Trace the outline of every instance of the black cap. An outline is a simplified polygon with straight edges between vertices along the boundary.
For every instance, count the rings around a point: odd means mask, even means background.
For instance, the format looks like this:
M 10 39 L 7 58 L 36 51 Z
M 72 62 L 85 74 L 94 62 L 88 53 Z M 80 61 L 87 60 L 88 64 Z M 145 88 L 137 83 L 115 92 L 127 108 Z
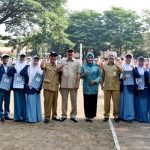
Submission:
M 53 52 L 50 52 L 50 56 L 52 56 L 57 57 L 58 55 L 55 51 L 51 51 Z
M 67 51 L 72 51 L 73 53 L 74 49 L 70 48 L 65 51 L 69 52 Z

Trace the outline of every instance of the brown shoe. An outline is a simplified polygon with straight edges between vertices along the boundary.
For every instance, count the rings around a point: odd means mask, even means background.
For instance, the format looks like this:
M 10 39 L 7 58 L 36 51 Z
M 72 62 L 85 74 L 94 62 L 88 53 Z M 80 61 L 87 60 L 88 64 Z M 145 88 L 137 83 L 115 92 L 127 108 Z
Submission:
M 103 122 L 108 122 L 109 118 L 104 118 Z

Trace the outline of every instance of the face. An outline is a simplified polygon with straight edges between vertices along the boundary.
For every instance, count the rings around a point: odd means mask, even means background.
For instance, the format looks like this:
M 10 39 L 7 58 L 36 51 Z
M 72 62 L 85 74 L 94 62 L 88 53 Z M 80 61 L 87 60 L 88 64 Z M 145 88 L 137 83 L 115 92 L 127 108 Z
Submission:
M 129 64 L 131 63 L 131 57 L 126 57 L 126 63 Z
M 20 58 L 20 62 L 26 61 L 25 60 L 25 55 L 21 55 Z
M 114 56 L 109 56 L 108 61 L 110 63 L 114 63 Z
M 33 65 L 36 65 L 34 66 L 38 65 L 39 59 L 34 59 L 33 61 Z
M 56 62 L 57 58 L 56 56 L 50 56 L 49 59 L 50 57 L 50 62 L 53 64 Z
M 92 64 L 93 62 L 93 57 L 94 56 L 90 55 L 88 57 L 88 63 Z
M 144 65 L 144 60 L 139 60 L 138 63 L 139 66 L 143 67 Z
M 68 51 L 67 54 L 67 58 L 69 59 L 73 59 L 74 55 L 74 51 Z
M 8 65 L 7 64 L 9 60 L 9 58 L 5 57 L 1 59 L 3 60 L 2 61 L 4 65 Z

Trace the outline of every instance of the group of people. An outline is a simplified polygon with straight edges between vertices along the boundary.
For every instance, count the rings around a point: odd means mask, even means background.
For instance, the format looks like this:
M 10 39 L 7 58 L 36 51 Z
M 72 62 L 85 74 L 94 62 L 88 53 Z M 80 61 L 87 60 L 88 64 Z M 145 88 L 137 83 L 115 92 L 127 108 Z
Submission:
M 100 84 L 104 94 L 104 122 L 109 121 L 111 100 L 113 101 L 113 111 L 114 121 L 117 122 L 123 120 L 129 123 L 135 120 L 142 122 L 150 122 L 150 97 L 148 93 L 150 90 L 150 71 L 144 65 L 144 58 L 140 56 L 137 60 L 137 65 L 133 66 L 131 63 L 133 57 L 130 53 L 125 56 L 124 62 L 118 64 L 115 60 L 115 55 L 112 53 L 108 54 L 108 60 L 101 66 L 95 63 L 94 53 L 88 52 L 86 56 L 86 63 L 82 65 L 79 61 L 74 58 L 74 50 L 69 48 L 66 52 L 67 57 L 57 61 L 58 54 L 53 51 L 40 62 L 40 59 L 37 55 L 33 57 L 30 64 L 26 62 L 26 53 L 20 53 L 16 62 L 14 65 L 8 65 L 9 55 L 4 53 L 1 58 L 2 64 L 0 67 L 0 120 L 4 122 L 11 119 L 9 116 L 10 110 L 9 111 L 11 89 L 14 93 L 14 121 L 19 122 L 23 121 L 33 123 L 40 122 L 42 121 L 41 100 L 41 91 L 43 88 L 44 104 L 44 123 L 48 123 L 50 119 L 62 122 L 67 119 L 68 97 L 70 93 L 71 106 L 70 119 L 77 124 L 77 94 L 81 78 L 83 81 L 83 88 L 84 110 L 86 122 L 93 122 L 93 120 L 96 116 L 97 110 L 97 103 Z M 60 92 L 62 101 L 62 105 L 61 107 L 62 113 L 60 118 L 58 118 L 57 111 L 57 106 L 58 92 Z

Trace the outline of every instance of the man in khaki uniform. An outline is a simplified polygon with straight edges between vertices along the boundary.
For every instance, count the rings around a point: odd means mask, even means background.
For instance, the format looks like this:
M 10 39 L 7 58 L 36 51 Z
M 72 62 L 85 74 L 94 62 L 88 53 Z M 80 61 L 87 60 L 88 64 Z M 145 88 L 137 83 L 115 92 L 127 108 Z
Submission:
M 115 64 L 114 62 L 114 58 L 115 58 L 113 54 L 109 54 L 108 57 L 108 63 L 103 66 L 102 71 L 102 88 L 104 92 L 104 122 L 107 122 L 109 120 L 110 108 L 110 102 L 112 97 L 113 105 L 113 111 L 114 121 L 119 122 L 118 115 L 118 105 L 120 94 L 120 84 L 119 77 L 122 72 L 122 68 Z
M 68 49 L 67 52 L 67 58 L 61 60 L 60 63 L 59 68 L 58 66 L 58 71 L 61 72 L 61 83 L 60 87 L 62 99 L 62 116 L 61 121 L 63 121 L 67 119 L 67 111 L 68 99 L 68 95 L 70 92 L 71 103 L 72 111 L 71 109 L 70 117 L 72 121 L 77 122 L 78 122 L 76 118 L 77 114 L 77 91 L 79 87 L 80 77 L 80 71 L 81 67 L 80 62 L 75 59 L 74 58 L 74 50 L 72 49 Z
M 54 120 L 58 120 L 57 117 L 57 100 L 58 96 L 59 82 L 59 73 L 57 71 L 56 61 L 57 57 L 57 53 L 53 52 L 51 52 L 49 57 L 50 61 L 51 62 L 46 63 L 46 57 L 41 63 L 41 69 L 45 70 L 44 71 L 44 79 L 42 87 L 43 87 L 44 91 L 44 112 L 45 116 L 44 123 L 48 123 L 51 116 L 51 110 L 52 112 L 52 119 Z

